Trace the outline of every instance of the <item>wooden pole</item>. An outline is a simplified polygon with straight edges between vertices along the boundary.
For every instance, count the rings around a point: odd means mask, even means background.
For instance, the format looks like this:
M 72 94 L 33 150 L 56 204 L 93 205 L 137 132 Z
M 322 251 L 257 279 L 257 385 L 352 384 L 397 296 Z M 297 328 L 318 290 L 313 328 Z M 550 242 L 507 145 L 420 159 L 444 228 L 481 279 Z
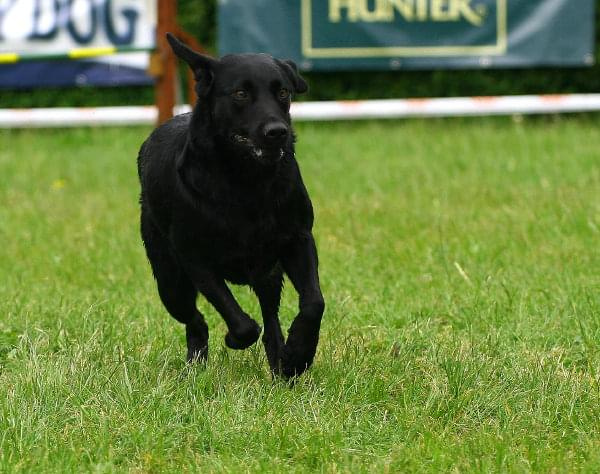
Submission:
M 158 124 L 160 125 L 173 116 L 173 109 L 175 105 L 175 93 L 176 59 L 166 39 L 166 32 L 175 32 L 177 28 L 176 16 L 177 10 L 176 0 L 158 0 L 157 19 L 157 50 L 152 59 L 151 68 L 155 74 L 156 78 L 155 87 L 155 98 L 158 111 Z

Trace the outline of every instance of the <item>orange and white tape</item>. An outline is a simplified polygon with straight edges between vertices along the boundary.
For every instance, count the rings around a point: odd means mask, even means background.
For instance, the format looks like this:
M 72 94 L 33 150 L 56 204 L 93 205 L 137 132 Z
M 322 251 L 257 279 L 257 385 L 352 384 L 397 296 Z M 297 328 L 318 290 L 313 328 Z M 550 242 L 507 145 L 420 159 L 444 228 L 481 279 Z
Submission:
M 571 94 L 569 95 L 543 95 L 414 99 L 399 99 L 354 101 L 299 102 L 292 104 L 291 114 L 296 121 L 311 121 L 428 117 L 479 116 L 494 115 L 571 113 L 580 112 L 600 111 L 600 94 Z M 0 128 L 41 127 L 96 126 L 105 125 L 150 125 L 156 123 L 157 111 L 154 106 L 117 106 L 116 107 L 76 108 L 0 109 Z M 182 113 L 189 111 L 189 105 L 177 106 L 174 113 Z

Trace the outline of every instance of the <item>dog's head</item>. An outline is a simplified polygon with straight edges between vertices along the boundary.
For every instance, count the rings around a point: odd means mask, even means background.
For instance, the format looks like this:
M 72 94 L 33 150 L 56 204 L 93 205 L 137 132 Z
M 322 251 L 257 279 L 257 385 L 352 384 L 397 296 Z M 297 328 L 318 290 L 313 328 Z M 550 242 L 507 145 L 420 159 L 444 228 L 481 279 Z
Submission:
M 282 61 L 265 54 L 238 54 L 225 56 L 219 60 L 197 53 L 168 33 L 168 40 L 175 54 L 189 65 L 193 72 L 197 82 L 196 89 L 199 99 L 198 107 L 209 107 L 212 128 L 217 137 L 237 154 L 248 156 L 261 163 L 273 163 L 282 158 L 293 142 L 293 134 L 289 112 L 291 99 L 294 94 L 307 92 L 307 85 L 298 72 L 296 65 L 291 60 Z

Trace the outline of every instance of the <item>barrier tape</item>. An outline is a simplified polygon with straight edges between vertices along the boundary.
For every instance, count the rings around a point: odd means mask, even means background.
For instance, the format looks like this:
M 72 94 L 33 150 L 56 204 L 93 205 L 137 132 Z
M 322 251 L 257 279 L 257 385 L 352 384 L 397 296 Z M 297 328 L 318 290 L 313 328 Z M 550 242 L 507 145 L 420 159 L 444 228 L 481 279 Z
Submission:
M 417 99 L 402 99 L 355 101 L 309 102 L 297 102 L 292 104 L 291 115 L 296 120 L 316 121 L 424 117 L 437 117 L 568 113 L 600 111 L 600 94 L 573 94 L 569 95 L 546 95 Z M 158 116 L 156 106 L 118 106 L 116 107 L 73 108 L 0 109 L 0 128 L 92 126 L 107 125 L 155 125 Z M 177 114 L 190 111 L 189 105 L 180 105 L 173 111 Z
M 147 52 L 153 50 L 148 48 L 120 48 L 109 46 L 107 47 L 81 48 L 73 49 L 63 53 L 23 54 L 14 53 L 10 52 L 0 53 L 0 64 L 7 64 L 25 61 L 54 60 L 57 59 L 78 59 L 112 55 L 120 53 L 141 52 Z
M 19 58 L 19 56 L 15 53 L 0 53 L 0 63 L 13 63 L 18 62 Z

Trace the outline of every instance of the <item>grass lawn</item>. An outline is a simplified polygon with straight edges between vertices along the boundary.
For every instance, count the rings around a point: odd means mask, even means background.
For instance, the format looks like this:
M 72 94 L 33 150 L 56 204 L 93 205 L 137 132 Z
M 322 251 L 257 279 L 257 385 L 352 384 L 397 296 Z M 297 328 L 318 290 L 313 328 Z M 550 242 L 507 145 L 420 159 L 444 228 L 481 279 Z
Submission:
M 327 305 L 315 366 L 292 387 L 271 381 L 261 343 L 242 353 L 224 348 L 225 323 L 203 300 L 198 300 L 212 330 L 208 368 L 185 366 L 184 328 L 168 316 L 160 303 L 138 233 L 136 154 L 148 128 L 0 131 L 0 472 L 505 472 L 600 472 L 600 115 L 574 118 L 433 120 L 316 124 L 298 124 L 298 158 L 316 210 L 315 233 L 320 253 L 322 283 Z M 296 296 L 287 284 L 281 314 L 287 328 L 296 311 Z M 257 302 L 248 289 L 234 288 L 241 305 L 260 320 Z

